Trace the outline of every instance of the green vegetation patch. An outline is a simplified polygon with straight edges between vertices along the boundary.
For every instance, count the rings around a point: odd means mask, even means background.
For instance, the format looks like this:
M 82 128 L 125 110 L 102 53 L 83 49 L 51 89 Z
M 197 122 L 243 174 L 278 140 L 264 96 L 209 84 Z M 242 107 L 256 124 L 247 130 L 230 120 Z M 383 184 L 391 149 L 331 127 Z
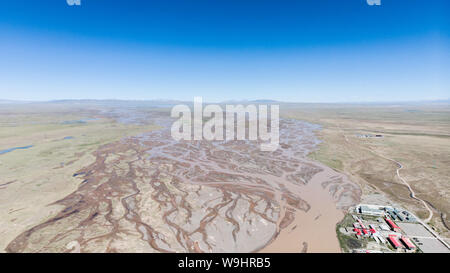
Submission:
M 341 222 L 339 222 L 336 226 L 336 231 L 339 243 L 341 248 L 343 252 L 345 252 L 349 253 L 353 249 L 365 248 L 367 245 L 367 240 L 364 240 L 358 239 L 353 236 L 346 235 L 340 232 L 339 229 L 348 227 L 352 225 L 353 221 L 352 215 L 348 213 Z
M 336 170 L 343 170 L 343 165 L 342 161 L 337 158 L 332 156 L 327 152 L 327 148 L 326 145 L 319 145 L 319 149 L 309 154 L 309 158 L 322 163 Z

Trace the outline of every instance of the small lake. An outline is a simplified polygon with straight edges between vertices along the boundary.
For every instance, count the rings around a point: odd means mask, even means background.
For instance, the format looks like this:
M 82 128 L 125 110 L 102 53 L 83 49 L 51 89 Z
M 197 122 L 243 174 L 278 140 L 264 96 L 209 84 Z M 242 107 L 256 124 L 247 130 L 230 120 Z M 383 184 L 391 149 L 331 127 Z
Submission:
M 33 147 L 33 145 L 27 145 L 29 146 L 17 147 L 11 148 L 3 150 L 0 150 L 0 155 L 3 154 L 14 151 L 14 150 L 27 149 Z
M 85 118 L 87 119 L 73 120 L 68 120 L 60 122 L 60 124 L 68 125 L 73 124 L 84 124 L 88 122 L 89 121 L 99 120 L 97 119 L 99 118 Z
M 83 124 L 88 123 L 84 120 L 67 120 L 69 121 L 64 121 L 60 123 L 62 124 Z

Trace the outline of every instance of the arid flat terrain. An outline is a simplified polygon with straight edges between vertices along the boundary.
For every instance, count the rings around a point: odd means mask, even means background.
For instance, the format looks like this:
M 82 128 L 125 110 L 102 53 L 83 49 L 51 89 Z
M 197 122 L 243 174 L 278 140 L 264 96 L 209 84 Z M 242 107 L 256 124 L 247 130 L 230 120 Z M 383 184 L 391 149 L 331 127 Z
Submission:
M 323 129 L 317 132 L 319 138 L 323 141 L 317 150 L 310 154 L 310 158 L 317 160 L 349 176 L 351 180 L 358 183 L 363 188 L 363 201 L 373 203 L 391 201 L 401 205 L 413 211 L 423 220 L 428 223 L 444 237 L 450 237 L 449 227 L 450 199 L 450 108 L 448 103 L 424 104 L 377 105 L 293 105 L 286 107 L 284 113 L 287 117 L 305 120 L 323 125 Z
M 154 129 L 157 126 L 143 126 L 117 123 L 113 119 L 101 118 L 87 107 L 82 107 L 53 104 L 13 105 L 5 104 L 0 106 L 0 162 L 0 216 L 1 220 L 0 233 L 0 251 L 5 251 L 7 244 L 23 231 L 57 214 L 62 207 L 53 203 L 75 191 L 80 184 L 81 180 L 73 176 L 78 170 L 95 161 L 95 157 L 92 153 L 104 144 L 121 139 L 127 136 Z M 22 149 L 12 150 L 17 147 L 29 147 Z
M 1 223 L 0 249 L 7 252 L 313 252 L 341 252 L 336 235 L 336 224 L 341 221 L 348 208 L 360 202 L 400 204 L 414 212 L 444 237 L 448 237 L 449 187 L 450 108 L 446 105 L 376 106 L 338 105 L 281 104 L 280 146 L 275 152 L 262 152 L 258 141 L 174 141 L 170 134 L 171 120 L 167 106 L 132 102 L 56 102 L 37 104 L 3 105 L 0 111 L 0 207 Z
M 293 119 L 281 119 L 280 124 L 280 148 L 274 152 L 261 152 L 256 141 L 174 141 L 170 135 L 171 120 L 166 110 L 134 107 L 98 106 L 83 106 L 81 110 L 69 110 L 64 114 L 54 109 L 47 116 L 58 114 L 57 134 L 48 129 L 30 139 L 14 142 L 15 134 L 8 134 L 10 127 L 32 126 L 8 122 L 15 119 L 22 121 L 29 115 L 39 117 L 40 111 L 26 114 L 3 110 L 2 134 L 10 143 L 1 148 L 21 147 L 31 143 L 32 148 L 14 151 L 1 155 L 2 187 L 0 191 L 2 220 L 2 248 L 8 252 L 67 252 L 79 250 L 83 252 L 252 252 L 259 251 L 282 252 L 341 252 L 335 230 L 347 208 L 359 202 L 361 193 L 360 187 L 343 175 L 326 166 L 307 157 L 320 142 L 316 135 L 320 127 L 310 123 Z M 85 113 L 84 122 L 66 122 L 64 115 Z M 51 144 L 61 140 L 62 144 L 44 148 L 44 135 Z M 18 166 L 15 160 L 27 161 Z M 29 135 L 36 135 L 34 127 Z M 41 117 L 47 123 L 50 117 Z M 33 168 L 34 164 L 40 164 L 38 168 Z

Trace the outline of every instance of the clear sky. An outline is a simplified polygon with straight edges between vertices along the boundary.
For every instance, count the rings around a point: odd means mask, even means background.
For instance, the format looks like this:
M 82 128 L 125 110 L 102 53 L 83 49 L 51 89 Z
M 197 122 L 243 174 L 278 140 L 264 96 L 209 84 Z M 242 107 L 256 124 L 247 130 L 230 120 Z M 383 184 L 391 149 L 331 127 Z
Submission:
M 450 95 L 450 0 L 381 0 L 381 6 L 368 6 L 365 0 L 272 0 L 163 0 L 159 1 L 129 0 L 81 0 L 81 6 L 68 6 L 65 0 L 0 0 L 0 99 L 30 100 L 77 99 L 169 99 L 192 100 L 194 96 L 202 96 L 207 101 L 251 99 L 272 99 L 286 101 L 323 102 L 398 101 L 447 99 Z

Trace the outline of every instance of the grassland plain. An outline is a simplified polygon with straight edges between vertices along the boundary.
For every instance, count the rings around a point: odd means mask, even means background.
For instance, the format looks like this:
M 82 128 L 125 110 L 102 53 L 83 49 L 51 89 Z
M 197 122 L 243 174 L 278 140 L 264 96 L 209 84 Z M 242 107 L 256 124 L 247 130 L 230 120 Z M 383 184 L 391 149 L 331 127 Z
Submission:
M 425 105 L 336 105 L 290 104 L 283 108 L 282 116 L 305 120 L 323 125 L 323 129 L 316 132 L 322 141 L 317 150 L 308 156 L 346 174 L 354 181 L 360 184 L 363 190 L 363 195 L 367 197 L 377 194 L 382 194 L 394 202 L 398 203 L 413 211 L 422 219 L 427 219 L 430 213 L 422 202 L 411 198 L 410 191 L 404 182 L 397 177 L 398 161 L 403 167 L 399 171 L 400 175 L 411 187 L 417 198 L 424 200 L 433 213 L 429 224 L 445 237 L 449 237 L 450 187 L 450 114 L 450 108 L 448 104 Z
M 6 252 L 68 252 L 67 246 L 75 241 L 79 243 L 81 252 L 138 252 L 197 251 L 227 252 L 231 251 L 246 252 L 263 250 L 287 252 L 307 251 L 316 252 L 339 252 L 340 248 L 334 231 L 336 223 L 343 217 L 341 210 L 360 202 L 360 189 L 346 178 L 327 167 L 304 158 L 318 142 L 313 133 L 317 126 L 296 120 L 282 120 L 280 126 L 280 149 L 272 153 L 262 153 L 257 142 L 229 142 L 225 144 L 220 141 L 181 142 L 172 139 L 170 128 L 173 121 L 166 112 L 152 110 L 148 107 L 138 108 L 135 104 L 104 109 L 97 104 L 92 114 L 84 116 L 83 112 L 89 112 L 87 106 L 69 119 L 64 118 L 65 112 L 58 112 L 57 120 L 46 125 L 56 127 L 34 130 L 44 134 L 37 136 L 37 142 L 45 140 L 46 136 L 60 126 L 75 127 L 106 123 L 105 128 L 94 129 L 100 134 L 108 135 L 109 117 L 121 123 L 112 125 L 157 123 L 162 128 L 103 145 L 96 140 L 94 145 L 100 145 L 92 154 L 97 158 L 82 168 L 74 168 L 63 179 L 75 179 L 83 182 L 72 193 L 57 201 L 64 208 L 58 207 L 59 213 L 50 218 L 38 218 L 34 224 L 12 240 L 6 248 Z M 91 134 L 87 132 L 81 135 L 72 132 L 66 132 L 56 136 L 56 140 L 75 146 L 74 141 Z M 28 125 L 21 117 L 16 133 L 5 134 L 9 137 L 22 136 Z M 32 158 L 41 155 L 50 156 L 56 152 L 49 149 L 35 153 Z M 20 192 L 21 203 L 30 202 L 25 192 Z M 40 187 L 34 193 L 34 197 L 45 193 Z M 55 169 L 73 164 L 59 162 Z M 41 145 L 33 144 L 32 148 L 13 152 L 30 151 Z M 121 127 L 132 135 L 132 127 Z M 55 200 L 45 200 L 45 203 L 55 204 Z M 58 180 L 49 183 L 65 184 Z M 46 212 L 40 208 L 36 213 Z M 68 148 L 62 145 L 59 151 Z M 7 160 L 8 167 L 14 165 Z M 54 164 L 50 161 L 41 164 Z M 22 154 L 21 159 L 27 158 Z
M 281 104 L 281 113 L 283 117 L 305 120 L 323 126 L 316 133 L 322 141 L 317 150 L 308 156 L 347 175 L 363 189 L 363 200 L 391 200 L 402 205 L 418 214 L 423 219 L 429 218 L 429 212 L 423 203 L 410 197 L 410 189 L 397 176 L 398 162 L 403 166 L 399 173 L 411 187 L 418 198 L 425 201 L 434 212 L 430 224 L 444 236 L 449 237 L 447 216 L 450 210 L 450 170 L 450 107 L 446 105 L 379 106 L 369 105 L 345 105 Z M 82 180 L 73 174 L 96 162 L 94 152 L 120 139 L 158 128 L 150 123 L 129 122 L 147 108 L 143 107 L 129 115 L 122 111 L 115 112 L 98 103 L 78 105 L 74 103 L 53 103 L 51 104 L 1 105 L 0 110 L 0 150 L 33 145 L 28 148 L 0 154 L 0 236 L 0 251 L 4 251 L 6 245 L 20 234 L 39 224 L 55 217 L 63 207 L 53 203 L 77 191 Z M 379 134 L 383 137 L 363 137 Z M 106 109 L 110 115 L 102 115 Z M 121 119 L 126 122 L 116 122 Z
M 32 105 L 2 105 L 0 109 L 0 150 L 32 145 L 29 149 L 16 150 L 0 155 L 0 217 L 1 221 L 0 230 L 0 252 L 3 252 L 8 243 L 22 232 L 37 224 L 53 217 L 61 210 L 61 206 L 53 203 L 75 191 L 82 181 L 73 176 L 77 171 L 94 162 L 95 156 L 91 154 L 101 146 L 123 138 L 156 128 L 151 125 L 138 125 L 118 123 L 111 119 L 103 118 L 96 118 L 96 111 L 90 109 L 47 104 L 43 105 L 34 104 Z

